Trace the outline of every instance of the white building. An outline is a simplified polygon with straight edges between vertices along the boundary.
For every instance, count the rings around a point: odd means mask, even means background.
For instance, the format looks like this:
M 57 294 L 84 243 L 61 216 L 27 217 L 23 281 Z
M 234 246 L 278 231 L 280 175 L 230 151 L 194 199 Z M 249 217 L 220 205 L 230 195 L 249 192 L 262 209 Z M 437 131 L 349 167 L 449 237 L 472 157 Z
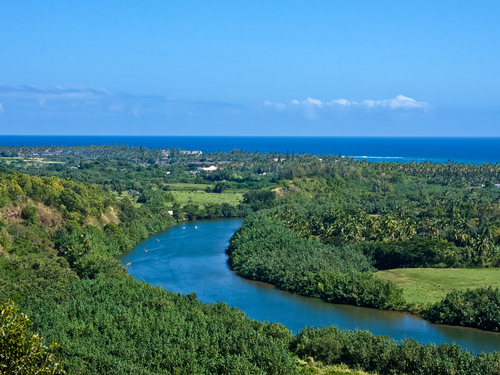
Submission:
M 219 169 L 215 166 L 208 166 L 210 167 L 206 167 L 198 168 L 199 171 L 205 171 L 209 172 Z

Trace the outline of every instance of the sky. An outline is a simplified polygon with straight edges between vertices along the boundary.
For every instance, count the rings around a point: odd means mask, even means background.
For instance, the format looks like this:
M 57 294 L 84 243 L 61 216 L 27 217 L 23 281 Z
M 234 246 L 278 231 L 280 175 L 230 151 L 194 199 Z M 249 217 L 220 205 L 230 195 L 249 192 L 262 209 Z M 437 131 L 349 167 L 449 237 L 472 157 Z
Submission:
M 388 136 L 500 136 L 500 42 L 500 1 L 270 1 L 113 1 L 18 1 L 3 2 L 0 14 L 0 135 L 115 135 Z

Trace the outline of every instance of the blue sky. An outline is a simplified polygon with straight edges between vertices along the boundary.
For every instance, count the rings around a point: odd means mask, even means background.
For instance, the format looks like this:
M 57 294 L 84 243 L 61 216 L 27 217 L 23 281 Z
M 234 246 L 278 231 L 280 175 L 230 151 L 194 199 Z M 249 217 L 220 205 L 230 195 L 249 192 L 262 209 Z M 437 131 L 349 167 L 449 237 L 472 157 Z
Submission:
M 500 76 L 499 72 L 500 52 L 500 1 L 444 1 L 183 1 L 23 1 L 3 2 L 0 14 L 0 134 L 237 135 L 414 136 L 500 136 Z

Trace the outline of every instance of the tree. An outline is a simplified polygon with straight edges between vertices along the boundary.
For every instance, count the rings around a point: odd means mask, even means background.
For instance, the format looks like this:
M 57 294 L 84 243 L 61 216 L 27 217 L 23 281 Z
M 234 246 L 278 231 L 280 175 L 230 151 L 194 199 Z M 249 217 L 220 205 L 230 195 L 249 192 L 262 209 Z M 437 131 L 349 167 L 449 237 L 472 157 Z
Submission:
M 38 225 L 37 212 L 38 211 L 36 207 L 28 205 L 22 211 L 21 216 L 25 222 L 29 225 Z
M 217 182 L 213 189 L 212 190 L 213 193 L 223 193 L 226 188 L 227 187 L 225 182 Z
M 182 219 L 182 213 L 181 206 L 178 202 L 174 203 L 172 209 L 173 213 L 173 217 L 174 217 L 176 221 L 178 221 Z
M 184 208 L 183 208 L 186 213 L 189 220 L 194 220 L 198 215 L 199 204 L 193 204 L 192 203 L 185 205 Z
M 17 308 L 12 301 L 0 305 L 0 373 L 5 374 L 63 374 L 62 364 L 57 353 L 58 345 L 53 341 L 49 347 L 44 346 L 42 342 L 43 338 L 31 332 L 28 327 L 32 324 L 26 315 L 18 313 Z
M 252 191 L 246 192 L 243 196 L 243 203 L 250 205 L 254 211 L 256 211 L 264 208 L 268 208 L 272 207 L 276 198 L 276 194 L 274 191 L 261 190 L 257 191 Z

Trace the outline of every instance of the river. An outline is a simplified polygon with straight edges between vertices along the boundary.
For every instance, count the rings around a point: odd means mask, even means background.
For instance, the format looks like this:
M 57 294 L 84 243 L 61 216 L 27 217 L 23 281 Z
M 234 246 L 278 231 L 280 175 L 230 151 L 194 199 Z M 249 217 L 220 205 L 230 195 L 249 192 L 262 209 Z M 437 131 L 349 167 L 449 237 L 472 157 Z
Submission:
M 500 333 L 486 332 L 469 328 L 433 324 L 419 317 L 403 313 L 327 303 L 321 300 L 296 295 L 278 290 L 273 286 L 265 283 L 243 279 L 230 270 L 227 264 L 225 250 L 231 237 L 241 224 L 240 219 L 223 219 L 183 223 L 140 243 L 134 250 L 120 256 L 120 260 L 125 264 L 130 263 L 127 270 L 138 280 L 142 279 L 150 284 L 181 293 L 196 293 L 201 301 L 211 303 L 223 301 L 244 311 L 250 318 L 262 321 L 278 322 L 286 326 L 295 333 L 306 326 L 326 326 L 334 324 L 341 328 L 353 330 L 357 329 L 368 330 L 377 335 L 385 335 L 398 340 L 408 336 L 424 343 L 455 343 L 476 353 L 500 350 Z

